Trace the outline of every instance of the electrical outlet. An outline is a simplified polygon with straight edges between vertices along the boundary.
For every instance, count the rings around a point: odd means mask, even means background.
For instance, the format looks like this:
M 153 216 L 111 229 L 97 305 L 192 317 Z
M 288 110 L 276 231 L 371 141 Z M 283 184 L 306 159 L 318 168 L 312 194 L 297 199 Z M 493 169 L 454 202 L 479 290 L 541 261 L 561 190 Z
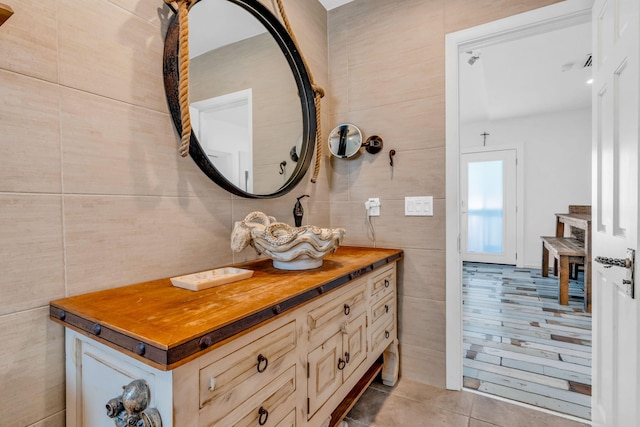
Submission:
M 365 206 L 368 212 L 369 217 L 370 216 L 380 216 L 380 208 L 381 204 L 379 198 L 369 198 L 367 202 L 365 202 Z

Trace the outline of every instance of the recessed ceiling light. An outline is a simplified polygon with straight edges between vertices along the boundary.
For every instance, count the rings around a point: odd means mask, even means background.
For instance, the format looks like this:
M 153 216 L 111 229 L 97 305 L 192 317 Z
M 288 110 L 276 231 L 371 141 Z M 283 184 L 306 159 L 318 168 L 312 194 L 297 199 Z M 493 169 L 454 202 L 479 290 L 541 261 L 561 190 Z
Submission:
M 586 82 L 586 84 L 590 85 L 593 84 L 594 80 L 592 77 L 590 80 L 589 78 Z

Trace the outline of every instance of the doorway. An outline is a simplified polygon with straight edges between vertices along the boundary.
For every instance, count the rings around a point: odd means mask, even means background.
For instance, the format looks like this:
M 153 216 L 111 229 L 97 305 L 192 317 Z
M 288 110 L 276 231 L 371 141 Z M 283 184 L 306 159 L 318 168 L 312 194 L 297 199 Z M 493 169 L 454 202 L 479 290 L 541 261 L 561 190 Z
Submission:
M 495 44 L 520 40 L 533 35 L 547 33 L 563 28 L 582 24 L 589 25 L 591 13 L 589 0 L 561 3 L 470 29 L 447 35 L 447 113 L 447 238 L 447 389 L 461 390 L 463 373 L 462 362 L 463 347 L 462 342 L 462 253 L 463 215 L 462 166 L 459 161 L 464 150 L 466 141 L 485 133 L 493 135 L 494 143 L 503 144 L 510 141 L 505 139 L 495 141 L 502 130 L 507 136 L 508 124 L 489 131 L 476 127 L 469 131 L 461 126 L 462 97 L 459 77 L 463 71 L 462 67 L 483 61 L 486 57 L 485 52 L 477 53 Z M 527 185 L 534 185 L 534 190 L 525 189 L 525 207 L 544 208 L 548 211 L 551 205 L 556 212 L 564 212 L 574 199 L 565 196 L 553 201 L 557 188 L 561 194 L 562 187 L 552 183 L 565 178 L 561 176 L 549 181 L 544 167 L 529 167 L 531 161 L 527 166 Z M 552 230 L 539 232 L 536 221 L 545 221 L 549 228 L 553 227 L 553 209 L 551 214 L 526 214 L 527 225 L 524 231 L 524 251 L 518 250 L 518 264 L 540 266 L 539 235 L 552 234 Z M 524 144 L 528 161 L 533 156 L 546 156 L 547 164 L 553 164 L 554 143 L 550 145 L 540 154 L 530 149 L 536 145 L 529 143 Z M 576 150 L 576 153 L 590 153 L 590 125 L 583 149 Z M 530 123 L 529 130 L 546 126 L 554 120 L 549 116 L 544 122 Z M 572 173 L 554 165 L 550 169 L 557 169 L 570 180 Z M 588 192 L 586 205 L 590 202 L 590 180 L 583 180 Z M 505 58 L 500 67 L 509 69 L 511 58 Z M 530 86 L 533 80 L 526 79 L 522 74 L 522 86 Z M 535 140 L 541 147 L 548 142 L 544 136 Z M 530 196 L 539 196 L 540 200 L 529 200 Z M 514 105 L 511 109 L 521 108 L 521 105 Z M 517 137 L 528 135 L 522 131 Z M 531 50 L 532 57 L 537 50 Z M 588 169 L 591 161 L 586 161 Z
M 509 264 L 516 264 L 516 206 L 517 169 L 515 149 L 467 151 L 461 154 L 460 182 L 461 186 L 461 194 L 462 260 L 488 263 Z
M 252 89 L 247 89 L 190 103 L 191 120 L 194 132 L 209 159 L 219 172 L 235 186 L 249 192 L 253 191 L 253 172 Z

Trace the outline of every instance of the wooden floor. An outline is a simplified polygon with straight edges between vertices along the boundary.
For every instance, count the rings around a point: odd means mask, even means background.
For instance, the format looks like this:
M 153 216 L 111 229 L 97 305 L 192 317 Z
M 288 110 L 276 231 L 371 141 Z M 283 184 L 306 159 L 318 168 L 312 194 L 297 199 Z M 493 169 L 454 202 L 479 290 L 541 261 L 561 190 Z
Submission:
M 463 271 L 464 369 L 464 383 L 465 387 L 585 419 L 591 419 L 591 315 L 583 310 L 582 272 L 577 280 L 571 280 L 569 306 L 558 305 L 558 280 L 552 275 L 543 279 L 539 269 L 522 269 L 512 266 L 464 262 Z

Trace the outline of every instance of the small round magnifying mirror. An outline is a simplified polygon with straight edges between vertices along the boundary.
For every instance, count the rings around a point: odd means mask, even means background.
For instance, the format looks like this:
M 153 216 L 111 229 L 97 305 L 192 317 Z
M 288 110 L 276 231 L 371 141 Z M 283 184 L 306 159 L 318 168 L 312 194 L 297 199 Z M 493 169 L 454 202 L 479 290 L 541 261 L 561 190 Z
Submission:
M 335 156 L 339 158 L 348 158 L 357 154 L 362 144 L 362 134 L 359 128 L 352 124 L 347 123 L 336 126 L 329 135 L 328 142 L 330 152 Z

